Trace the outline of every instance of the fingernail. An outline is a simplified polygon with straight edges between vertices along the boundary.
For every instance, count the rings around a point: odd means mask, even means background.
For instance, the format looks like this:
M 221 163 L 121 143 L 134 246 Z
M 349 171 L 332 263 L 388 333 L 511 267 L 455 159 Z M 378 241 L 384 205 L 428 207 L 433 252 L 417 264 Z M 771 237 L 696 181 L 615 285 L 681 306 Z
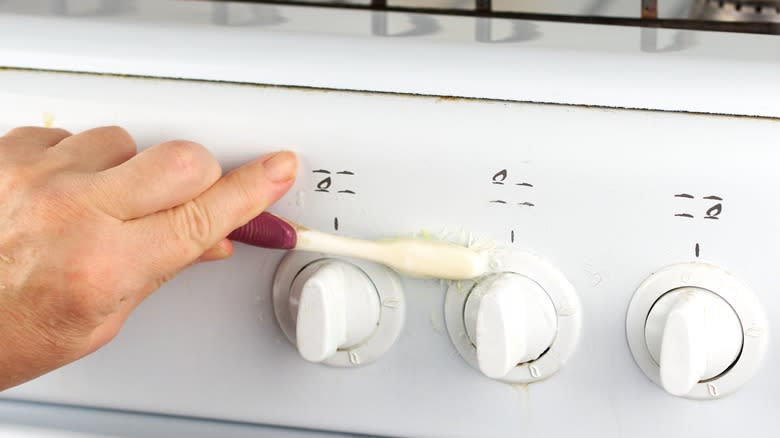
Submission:
M 232 244 L 227 240 L 223 240 L 218 244 L 208 250 L 197 259 L 195 263 L 207 262 L 221 260 L 228 258 L 231 254 L 231 248 Z
M 297 171 L 297 159 L 295 154 L 291 152 L 286 151 L 276 153 L 267 158 L 263 163 L 266 178 L 271 181 L 277 183 L 286 182 L 295 178 Z
M 230 252 L 228 248 L 229 242 L 222 241 L 222 242 L 213 248 L 213 256 L 222 259 L 226 258 L 230 256 Z

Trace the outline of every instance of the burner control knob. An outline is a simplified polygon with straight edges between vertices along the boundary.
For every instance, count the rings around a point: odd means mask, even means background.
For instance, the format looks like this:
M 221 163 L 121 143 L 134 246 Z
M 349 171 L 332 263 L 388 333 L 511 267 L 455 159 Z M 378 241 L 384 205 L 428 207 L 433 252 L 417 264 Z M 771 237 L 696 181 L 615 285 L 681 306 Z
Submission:
M 312 362 L 322 362 L 335 355 L 337 351 L 351 348 L 365 341 L 376 331 L 380 318 L 380 302 L 377 289 L 369 277 L 357 267 L 347 262 L 332 260 L 323 260 L 308 265 L 299 273 L 291 285 L 289 299 L 289 310 L 296 327 L 296 344 L 301 357 Z
M 769 326 L 763 307 L 753 292 L 735 276 L 719 267 L 701 262 L 674 264 L 657 271 L 645 280 L 635 292 L 628 309 L 626 321 L 627 340 L 636 363 L 649 378 L 671 395 L 700 400 L 716 400 L 736 391 L 750 380 L 759 368 L 767 352 Z
M 467 334 L 476 348 L 477 360 L 480 371 L 490 378 L 502 379 L 519 364 L 535 360 L 550 348 L 556 336 L 557 328 L 557 316 L 554 304 L 543 288 L 536 282 L 522 275 L 511 273 L 506 273 L 497 276 L 490 281 L 485 281 L 476 285 L 465 304 L 464 320 Z
M 508 383 L 531 383 L 550 378 L 564 366 L 574 353 L 579 339 L 583 312 L 575 289 L 558 268 L 538 255 L 530 252 L 498 248 L 492 251 L 490 264 L 496 273 L 470 281 L 451 283 L 445 299 L 445 318 L 450 338 L 461 356 L 473 367 L 488 377 Z
M 697 383 L 715 378 L 728 370 L 737 359 L 742 349 L 743 337 L 741 323 L 733 308 L 722 298 L 710 291 L 695 287 L 683 287 L 669 292 L 660 297 L 650 310 L 645 325 L 645 339 L 651 355 L 660 368 L 660 378 L 663 388 L 672 395 L 683 396 L 689 393 Z

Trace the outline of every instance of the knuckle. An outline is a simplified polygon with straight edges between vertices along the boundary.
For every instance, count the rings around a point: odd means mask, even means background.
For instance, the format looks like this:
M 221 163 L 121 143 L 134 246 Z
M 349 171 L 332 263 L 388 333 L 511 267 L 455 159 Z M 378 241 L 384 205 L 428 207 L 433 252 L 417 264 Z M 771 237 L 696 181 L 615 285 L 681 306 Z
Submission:
M 40 128 L 32 126 L 23 126 L 17 127 L 12 129 L 5 134 L 4 137 L 9 137 L 13 138 L 18 137 L 25 137 L 31 134 L 36 133 L 40 130 L 46 128 Z
M 31 138 L 35 138 L 45 134 L 48 137 L 50 135 L 64 138 L 73 135 L 68 131 L 61 128 L 49 128 L 33 126 L 20 126 L 22 127 L 17 127 L 7 132 L 2 138 L 21 139 L 29 140 Z
M 122 152 L 129 158 L 136 154 L 137 148 L 135 141 L 128 131 L 119 126 L 107 126 L 95 129 L 102 138 L 108 139 L 108 141 L 113 147 L 118 149 Z
M 49 128 L 51 129 L 55 132 L 59 134 L 63 137 L 67 137 L 72 135 L 73 134 L 69 131 L 65 129 L 59 128 Z
M 196 246 L 195 250 L 201 252 L 211 245 L 208 245 L 212 239 L 214 224 L 214 219 L 211 214 L 209 209 L 196 200 L 192 200 L 182 205 L 176 209 L 172 210 L 174 221 L 172 225 L 178 237 L 186 242 L 193 242 Z
M 42 128 L 47 130 L 51 133 L 63 139 L 68 137 L 72 135 L 72 133 L 64 129 L 60 128 Z
M 196 143 L 181 140 L 177 140 L 162 144 L 165 149 L 165 154 L 169 157 L 167 161 L 171 167 L 173 172 L 184 175 L 189 175 L 194 173 L 198 173 L 203 166 L 204 158 L 203 147 Z
M 108 137 L 125 140 L 132 140 L 130 135 L 124 128 L 114 125 L 97 128 L 95 129 L 102 134 Z
M 203 170 L 200 177 L 211 185 L 218 181 L 222 174 L 222 168 L 219 162 L 209 151 L 204 148 L 205 153 L 204 166 Z

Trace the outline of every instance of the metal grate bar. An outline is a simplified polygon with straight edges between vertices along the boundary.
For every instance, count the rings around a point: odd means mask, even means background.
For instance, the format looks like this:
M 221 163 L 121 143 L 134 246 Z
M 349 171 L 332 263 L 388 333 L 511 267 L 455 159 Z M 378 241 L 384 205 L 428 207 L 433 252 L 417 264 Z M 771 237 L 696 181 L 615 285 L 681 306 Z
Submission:
M 388 5 L 386 0 L 374 0 L 369 4 L 339 3 L 298 0 L 217 0 L 224 1 L 277 5 L 300 6 L 315 6 L 327 8 L 337 8 L 359 10 L 380 10 L 392 12 L 414 13 L 436 15 L 483 17 L 575 23 L 677 29 L 766 34 L 780 35 L 780 23 L 762 22 L 736 22 L 681 19 L 608 17 L 602 16 L 584 16 L 553 14 L 516 12 L 488 10 L 464 9 L 452 9 L 428 7 L 411 7 Z M 385 6 L 374 6 L 377 2 Z M 641 0 L 652 1 L 657 4 L 657 0 Z
M 475 0 L 475 10 L 479 13 L 490 13 L 492 10 L 492 0 Z
M 641 0 L 641 15 L 642 19 L 651 19 L 653 20 L 658 18 L 658 0 Z

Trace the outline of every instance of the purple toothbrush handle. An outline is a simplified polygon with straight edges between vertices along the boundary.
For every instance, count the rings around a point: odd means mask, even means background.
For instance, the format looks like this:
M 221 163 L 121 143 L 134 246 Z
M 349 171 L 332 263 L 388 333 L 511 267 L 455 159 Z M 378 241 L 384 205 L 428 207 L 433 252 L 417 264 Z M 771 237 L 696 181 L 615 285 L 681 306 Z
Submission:
M 232 232 L 228 237 L 229 239 L 258 247 L 274 249 L 295 249 L 297 242 L 297 233 L 294 227 L 287 222 L 269 213 L 264 212 L 245 225 Z

